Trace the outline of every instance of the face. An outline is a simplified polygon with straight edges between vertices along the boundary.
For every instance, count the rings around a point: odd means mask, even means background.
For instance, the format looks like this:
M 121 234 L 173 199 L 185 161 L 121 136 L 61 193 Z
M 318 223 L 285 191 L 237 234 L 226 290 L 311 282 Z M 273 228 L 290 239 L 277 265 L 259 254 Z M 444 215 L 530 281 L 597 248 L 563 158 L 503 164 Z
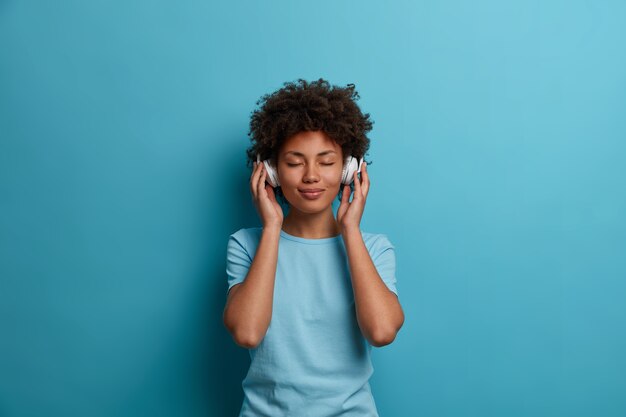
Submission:
M 283 144 L 278 156 L 277 171 L 283 194 L 292 207 L 306 213 L 313 213 L 321 211 L 330 206 L 340 190 L 343 165 L 343 157 L 341 147 L 322 131 L 304 131 L 290 137 Z M 313 189 L 322 190 L 318 193 L 308 193 L 304 191 Z

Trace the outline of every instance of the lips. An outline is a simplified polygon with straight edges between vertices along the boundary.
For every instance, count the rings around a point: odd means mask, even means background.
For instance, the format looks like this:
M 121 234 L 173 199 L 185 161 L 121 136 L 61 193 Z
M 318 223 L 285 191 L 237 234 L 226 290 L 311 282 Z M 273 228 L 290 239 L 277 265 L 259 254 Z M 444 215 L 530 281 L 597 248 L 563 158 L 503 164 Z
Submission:
M 325 190 L 319 189 L 308 189 L 304 190 L 299 190 L 299 191 L 304 198 L 311 200 L 316 199 L 320 197 L 324 191 Z

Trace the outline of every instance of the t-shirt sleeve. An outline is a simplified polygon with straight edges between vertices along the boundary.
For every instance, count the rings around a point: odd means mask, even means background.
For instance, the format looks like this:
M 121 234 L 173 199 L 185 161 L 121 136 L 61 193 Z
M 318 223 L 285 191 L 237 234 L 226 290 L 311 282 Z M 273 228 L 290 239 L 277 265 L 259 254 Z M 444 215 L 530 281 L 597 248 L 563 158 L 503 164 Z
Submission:
M 228 284 L 227 294 L 234 285 L 235 285 L 244 281 L 252 262 L 252 261 L 245 244 L 245 239 L 243 233 L 237 231 L 237 233 L 230 235 L 227 246 L 227 252 L 226 269 Z
M 372 259 L 376 268 L 384 283 L 387 285 L 388 289 L 398 295 L 396 287 L 396 264 L 395 247 L 389 240 L 386 235 L 380 235 L 375 244 L 374 255 Z

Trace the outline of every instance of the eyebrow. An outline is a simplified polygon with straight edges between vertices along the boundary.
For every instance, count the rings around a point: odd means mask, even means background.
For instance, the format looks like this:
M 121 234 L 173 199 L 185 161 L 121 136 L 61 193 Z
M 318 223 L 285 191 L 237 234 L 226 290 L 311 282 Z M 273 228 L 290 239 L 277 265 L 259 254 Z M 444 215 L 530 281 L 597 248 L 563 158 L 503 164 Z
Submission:
M 291 154 L 304 157 L 305 155 L 302 153 L 295 151 L 288 151 L 283 155 Z M 332 153 L 336 153 L 335 151 L 331 150 L 328 150 L 318 153 L 318 156 L 321 156 L 326 155 Z

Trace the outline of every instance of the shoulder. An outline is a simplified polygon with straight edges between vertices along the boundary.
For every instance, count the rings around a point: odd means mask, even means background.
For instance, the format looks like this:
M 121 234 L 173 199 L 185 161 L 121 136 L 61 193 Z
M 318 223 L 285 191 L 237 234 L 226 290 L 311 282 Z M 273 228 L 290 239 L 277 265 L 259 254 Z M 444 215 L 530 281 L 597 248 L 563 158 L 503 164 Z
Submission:
M 248 228 L 241 228 L 229 236 L 239 240 L 244 240 L 253 239 L 256 237 L 260 237 L 262 231 L 262 227 L 252 227 Z
M 237 243 L 249 252 L 254 251 L 259 242 L 262 231 L 262 227 L 251 227 L 249 228 L 242 228 L 233 233 L 229 237 L 229 244 Z
M 365 232 L 361 231 L 362 235 L 365 245 L 369 252 L 372 259 L 374 259 L 383 253 L 390 250 L 393 251 L 395 247 L 387 235 L 382 233 L 375 233 Z
M 389 238 L 387 234 L 366 232 L 362 231 L 361 233 L 363 238 L 363 240 L 368 248 L 373 248 L 381 246 L 389 246 L 394 247 Z

